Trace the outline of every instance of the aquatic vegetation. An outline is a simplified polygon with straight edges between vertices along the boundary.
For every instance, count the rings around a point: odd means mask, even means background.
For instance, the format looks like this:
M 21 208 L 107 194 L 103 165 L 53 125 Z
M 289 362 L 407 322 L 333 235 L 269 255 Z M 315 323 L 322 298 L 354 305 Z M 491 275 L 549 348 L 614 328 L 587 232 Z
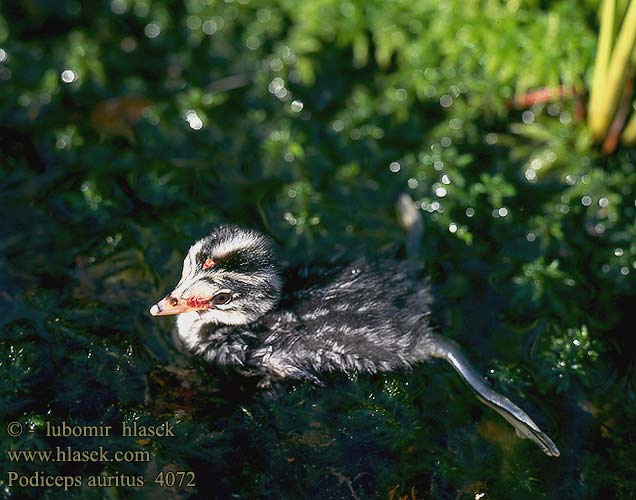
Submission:
M 153 481 L 159 472 L 194 471 L 201 496 L 257 498 L 479 498 L 628 497 L 633 494 L 636 376 L 633 331 L 636 290 L 636 150 L 627 146 L 606 157 L 595 144 L 580 111 L 583 89 L 591 87 L 597 39 L 597 2 L 410 1 L 390 2 L 254 0 L 228 1 L 113 0 L 93 7 L 67 0 L 60 2 L 12 2 L 0 4 L 0 202 L 4 214 L 0 227 L 0 416 L 38 429 L 17 439 L 0 432 L 0 451 L 86 445 L 77 439 L 50 440 L 39 433 L 47 421 L 77 425 L 170 422 L 178 432 L 169 440 L 113 436 L 89 445 L 152 452 L 148 463 L 71 464 L 68 470 L 83 475 L 144 474 L 146 496 L 165 491 Z M 548 460 L 472 400 L 472 395 L 447 368 L 433 364 L 386 376 L 332 376 L 322 389 L 304 384 L 286 386 L 274 399 L 265 396 L 252 378 L 183 358 L 172 346 L 169 322 L 151 321 L 146 308 L 176 282 L 184 250 L 218 221 L 256 226 L 279 240 L 286 260 L 324 259 L 380 251 L 404 256 L 404 233 L 397 222 L 394 204 L 407 192 L 423 217 L 423 231 L 415 257 L 426 264 L 438 297 L 434 319 L 438 328 L 459 341 L 500 392 L 523 397 L 562 450 L 562 459 Z M 79 489 L 69 492 L 77 498 L 140 494 L 139 489 Z M 11 469 L 23 473 L 60 474 L 60 463 L 18 463 Z M 0 476 L 0 497 L 41 496 L 42 490 L 9 487 Z M 536 90 L 563 88 L 548 98 Z

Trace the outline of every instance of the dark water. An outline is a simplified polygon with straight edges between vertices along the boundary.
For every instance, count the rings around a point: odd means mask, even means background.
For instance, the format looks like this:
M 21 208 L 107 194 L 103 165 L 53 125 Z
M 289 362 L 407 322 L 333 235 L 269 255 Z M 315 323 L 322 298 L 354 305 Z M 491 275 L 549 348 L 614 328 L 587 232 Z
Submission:
M 510 133 L 522 118 L 515 110 L 493 117 L 467 93 L 439 84 L 433 96 L 415 98 L 400 66 L 352 65 L 351 47 L 326 36 L 313 56 L 314 81 L 303 80 L 301 42 L 293 36 L 299 25 L 290 8 L 272 2 L 215 4 L 129 3 L 117 0 L 89 10 L 75 2 L 6 3 L 0 7 L 0 251 L 0 412 L 3 428 L 16 421 L 24 427 L 20 438 L 0 430 L 2 498 L 380 498 L 384 499 L 579 498 L 633 498 L 636 487 L 634 326 L 636 299 L 635 152 L 626 148 L 608 160 L 582 141 L 583 124 L 573 119 L 573 101 L 533 108 L 532 127 L 551 138 L 546 144 L 529 133 Z M 150 318 L 147 308 L 175 285 L 188 246 L 220 221 L 246 224 L 265 231 L 279 241 L 283 258 L 290 262 L 385 252 L 405 258 L 405 233 L 398 224 L 395 202 L 405 191 L 419 204 L 424 226 L 416 257 L 427 265 L 437 294 L 435 321 L 440 331 L 458 341 L 494 386 L 526 409 L 561 448 L 561 458 L 547 458 L 534 444 L 518 439 L 505 421 L 479 403 L 449 368 L 439 362 L 418 366 L 410 372 L 380 375 L 332 374 L 321 388 L 307 383 L 285 385 L 274 395 L 261 392 L 255 379 L 181 356 L 171 344 L 171 319 Z M 121 461 L 12 460 L 7 451 L 56 449 L 149 452 Z M 47 425 L 112 426 L 111 436 L 46 436 Z M 121 436 L 122 423 L 157 427 L 167 421 L 174 437 Z M 555 164 L 537 179 L 527 172 L 533 160 Z M 48 484 L 56 478 L 72 477 L 82 485 Z M 21 487 L 17 476 L 35 482 Z

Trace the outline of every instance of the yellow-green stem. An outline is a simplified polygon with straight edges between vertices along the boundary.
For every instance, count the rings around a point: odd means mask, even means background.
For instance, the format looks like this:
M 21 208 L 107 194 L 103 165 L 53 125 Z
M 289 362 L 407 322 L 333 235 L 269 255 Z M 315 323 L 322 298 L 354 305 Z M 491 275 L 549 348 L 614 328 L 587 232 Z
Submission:
M 602 5 L 600 19 L 600 29 L 592 84 L 588 114 L 588 124 L 592 133 L 595 138 L 600 138 L 597 126 L 598 120 L 600 102 L 605 91 L 606 76 L 613 42 L 615 18 L 616 0 L 604 0 Z
M 631 56 L 636 42 L 636 0 L 631 0 L 615 43 L 608 63 L 606 58 L 608 54 L 601 51 L 608 51 L 607 38 L 613 29 L 613 19 L 615 12 L 615 1 L 604 0 L 601 22 L 601 32 L 599 40 L 599 50 L 597 54 L 597 62 L 599 66 L 595 69 L 592 95 L 590 101 L 589 126 L 594 138 L 598 140 L 603 139 L 611 124 L 621 98 L 623 94 L 623 87 Z

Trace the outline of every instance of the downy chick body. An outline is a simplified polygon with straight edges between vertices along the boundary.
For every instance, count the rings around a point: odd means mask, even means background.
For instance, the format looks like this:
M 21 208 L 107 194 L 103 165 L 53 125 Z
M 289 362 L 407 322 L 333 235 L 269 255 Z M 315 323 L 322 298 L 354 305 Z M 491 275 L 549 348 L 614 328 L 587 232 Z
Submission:
M 522 410 L 508 399 L 492 390 L 467 361 L 456 344 L 434 333 L 430 324 L 431 290 L 419 266 L 413 263 L 391 259 L 370 260 L 363 257 L 344 265 L 308 266 L 280 271 L 271 239 L 256 231 L 236 226 L 219 226 L 208 236 L 193 244 L 184 260 L 182 277 L 175 289 L 149 310 L 152 315 L 178 314 L 175 332 L 186 349 L 208 361 L 262 374 L 265 379 L 307 379 L 320 384 L 320 373 L 333 371 L 384 372 L 406 368 L 431 358 L 442 358 L 451 364 L 474 391 L 479 399 L 499 413 L 514 426 L 520 436 L 530 438 L 549 456 L 559 456 L 557 447 Z

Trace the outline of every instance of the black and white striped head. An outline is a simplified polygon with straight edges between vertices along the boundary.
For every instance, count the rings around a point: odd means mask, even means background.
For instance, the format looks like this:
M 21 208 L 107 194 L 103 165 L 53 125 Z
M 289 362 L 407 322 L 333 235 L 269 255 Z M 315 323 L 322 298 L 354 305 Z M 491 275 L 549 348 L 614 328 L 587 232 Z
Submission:
M 236 325 L 246 324 L 254 321 L 274 307 L 279 298 L 281 289 L 281 280 L 275 261 L 275 255 L 271 239 L 256 231 L 232 225 L 224 225 L 218 227 L 208 236 L 195 243 L 189 250 L 184 260 L 181 279 L 173 291 L 156 304 L 151 307 L 150 312 L 153 316 L 176 314 L 197 311 L 202 320 L 219 324 Z

